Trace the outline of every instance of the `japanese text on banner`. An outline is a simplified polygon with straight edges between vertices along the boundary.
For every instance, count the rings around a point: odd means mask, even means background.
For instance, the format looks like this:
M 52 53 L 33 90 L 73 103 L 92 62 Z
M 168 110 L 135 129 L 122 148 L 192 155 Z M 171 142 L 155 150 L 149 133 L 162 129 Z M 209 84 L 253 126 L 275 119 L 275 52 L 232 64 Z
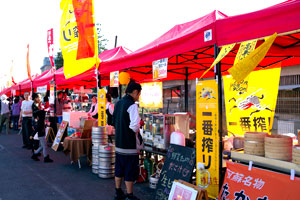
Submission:
M 238 135 L 242 135 L 246 132 L 250 131 L 255 132 L 269 132 L 272 127 L 275 111 L 278 92 L 280 73 L 281 68 L 274 68 L 276 69 L 263 70 L 252 72 L 247 78 L 242 81 L 238 83 L 231 77 L 228 76 L 223 78 L 224 82 L 225 104 L 226 109 L 227 129 L 231 132 Z
M 106 94 L 104 89 L 99 89 L 98 94 L 98 126 L 106 126 Z
M 218 121 L 218 91 L 217 84 L 215 80 L 209 80 L 205 81 L 200 81 L 196 87 L 196 98 L 197 104 L 196 103 L 197 126 L 197 137 L 196 147 L 197 157 L 197 163 L 205 163 L 205 168 L 210 174 L 210 180 L 206 180 L 206 182 L 209 182 L 209 186 L 205 189 L 208 191 L 208 196 L 215 199 L 218 195 L 219 187 L 219 143 L 218 130 L 219 126 Z M 199 185 L 198 178 L 197 179 L 197 185 Z

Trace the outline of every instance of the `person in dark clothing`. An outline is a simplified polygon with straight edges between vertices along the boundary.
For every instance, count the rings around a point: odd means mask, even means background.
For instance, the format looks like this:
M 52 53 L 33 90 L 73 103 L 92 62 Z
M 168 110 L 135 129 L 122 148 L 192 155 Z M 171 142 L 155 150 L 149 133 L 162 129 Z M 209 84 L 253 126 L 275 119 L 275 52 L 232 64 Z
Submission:
M 111 100 L 111 96 L 110 94 L 106 94 L 106 109 L 107 121 L 107 125 L 112 125 L 112 120 L 114 109 L 114 104 L 112 104 Z
M 134 82 L 130 82 L 126 90 L 126 94 L 121 100 L 116 103 L 113 115 L 113 125 L 115 128 L 115 152 L 116 156 L 115 165 L 115 185 L 116 189 L 115 200 L 120 200 L 124 199 L 129 200 L 137 200 L 138 198 L 133 195 L 133 184 L 135 180 L 137 180 L 139 173 L 139 158 L 137 146 L 137 139 L 139 134 L 140 122 L 140 118 L 138 110 L 138 106 L 135 103 L 139 98 L 142 89 L 140 84 Z M 124 177 L 127 192 L 126 197 L 121 188 L 121 184 Z M 142 142 L 138 141 L 140 143 Z
M 36 161 L 39 161 L 38 155 L 43 149 L 44 162 L 54 162 L 52 161 L 47 153 L 47 146 L 45 138 L 45 116 L 46 112 L 45 112 L 44 108 L 41 103 L 41 95 L 40 93 L 36 93 L 32 95 L 34 96 L 33 97 L 32 112 L 34 128 L 34 134 L 31 135 L 31 139 L 37 132 L 40 143 L 40 146 L 33 154 L 31 158 Z

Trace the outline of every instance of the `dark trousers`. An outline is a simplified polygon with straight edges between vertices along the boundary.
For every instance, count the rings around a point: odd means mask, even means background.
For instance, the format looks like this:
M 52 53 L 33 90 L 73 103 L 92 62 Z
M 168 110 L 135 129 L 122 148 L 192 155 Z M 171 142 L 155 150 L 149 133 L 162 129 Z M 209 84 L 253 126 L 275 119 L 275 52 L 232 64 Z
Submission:
M 15 114 L 14 116 L 12 116 L 13 125 L 13 129 L 16 130 L 18 130 L 18 127 L 19 115 L 16 116 Z
M 22 129 L 23 141 L 24 146 L 29 146 L 29 147 L 31 146 L 30 137 L 32 134 L 32 118 L 30 117 L 23 117 L 22 125 Z

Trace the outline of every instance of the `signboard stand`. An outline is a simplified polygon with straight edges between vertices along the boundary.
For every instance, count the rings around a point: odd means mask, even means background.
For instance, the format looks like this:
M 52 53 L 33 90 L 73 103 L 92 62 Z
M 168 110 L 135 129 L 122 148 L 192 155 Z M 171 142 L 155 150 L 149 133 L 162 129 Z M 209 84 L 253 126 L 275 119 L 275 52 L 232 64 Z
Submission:
M 66 127 L 67 129 L 68 122 L 66 121 L 62 121 L 62 123 L 60 125 L 56 135 L 55 139 L 53 143 L 52 148 L 55 151 L 57 151 L 65 133 Z
M 53 130 L 52 127 L 47 127 L 46 130 L 47 130 L 46 133 L 46 141 L 48 141 L 49 139 L 50 136 L 50 141 L 53 143 L 55 138 L 55 135 Z
M 169 196 L 169 200 L 180 199 L 187 199 L 187 198 L 191 200 L 203 200 L 203 197 L 205 200 L 209 200 L 208 199 L 207 191 L 187 182 L 180 180 L 175 180 L 172 185 L 172 188 Z M 197 193 L 197 195 L 193 195 L 193 193 Z M 181 186 L 183 187 L 180 187 Z

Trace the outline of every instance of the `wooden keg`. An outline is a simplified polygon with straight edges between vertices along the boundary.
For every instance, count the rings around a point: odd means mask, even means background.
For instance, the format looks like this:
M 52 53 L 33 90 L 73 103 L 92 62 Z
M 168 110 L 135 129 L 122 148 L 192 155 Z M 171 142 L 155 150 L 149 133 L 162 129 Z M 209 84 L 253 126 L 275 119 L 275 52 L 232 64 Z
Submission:
M 262 132 L 246 132 L 244 135 L 245 140 L 244 145 L 244 153 L 254 155 L 260 156 L 264 156 L 265 154 L 264 139 L 267 134 L 268 133 Z
M 292 162 L 298 165 L 300 165 L 300 145 L 296 145 L 293 147 L 292 154 Z
M 275 159 L 286 161 L 291 161 L 292 159 L 292 145 L 293 141 L 291 137 L 280 135 L 267 135 L 265 138 L 265 157 Z

